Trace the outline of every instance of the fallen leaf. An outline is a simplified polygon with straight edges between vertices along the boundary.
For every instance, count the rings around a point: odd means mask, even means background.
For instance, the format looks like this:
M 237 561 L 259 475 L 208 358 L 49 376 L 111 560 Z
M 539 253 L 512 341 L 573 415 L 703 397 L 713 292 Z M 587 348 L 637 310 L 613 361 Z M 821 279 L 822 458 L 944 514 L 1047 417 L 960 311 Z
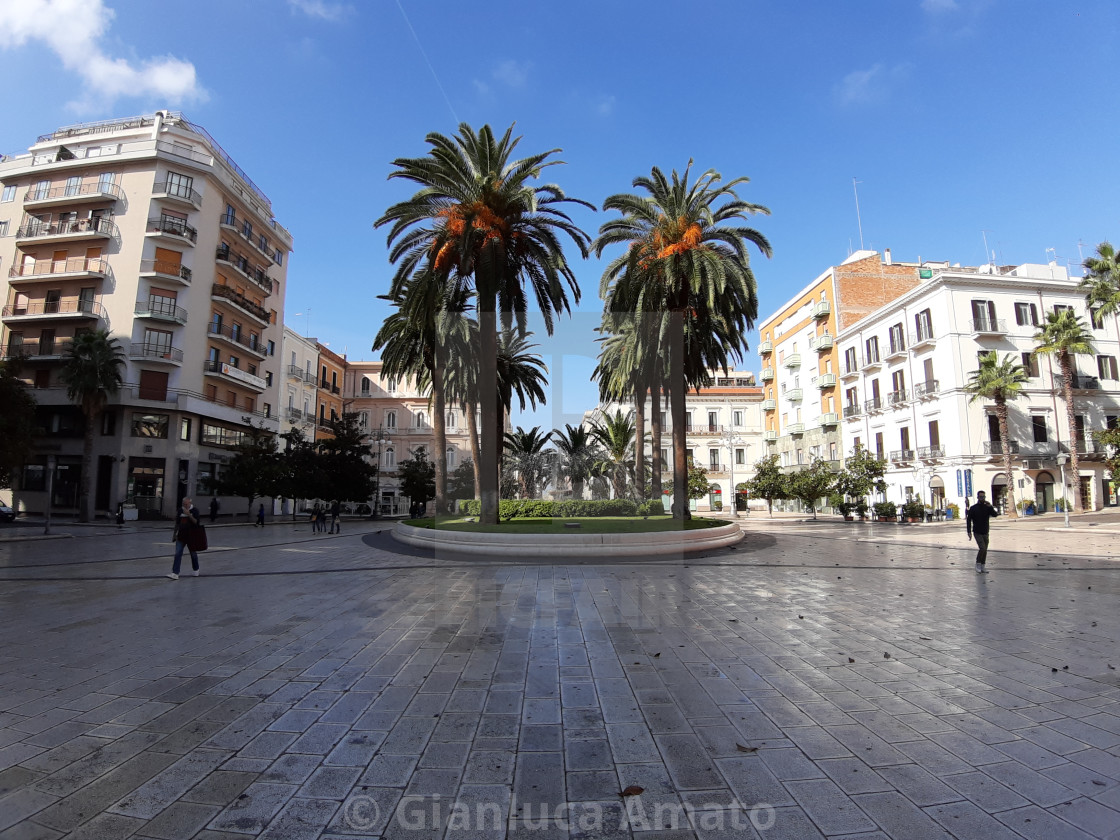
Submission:
M 661 656 L 661 654 L 662 653 L 658 652 L 653 655 L 655 659 Z
M 931 637 L 929 637 L 919 636 L 919 639 L 929 641 L 927 640 L 932 640 Z
M 748 747 L 738 743 L 736 743 L 737 750 L 741 752 L 748 753 L 753 753 L 757 752 L 758 748 L 756 747 Z
M 799 613 L 798 618 L 803 620 L 804 616 L 800 614 Z
M 849 663 L 855 663 L 856 660 L 853 658 L 849 657 L 848 660 Z
M 884 656 L 884 659 L 890 659 L 891 657 L 889 653 L 890 652 L 885 652 L 883 656 Z
M 631 785 L 621 791 L 620 797 L 638 796 L 644 792 L 644 788 L 636 785 Z

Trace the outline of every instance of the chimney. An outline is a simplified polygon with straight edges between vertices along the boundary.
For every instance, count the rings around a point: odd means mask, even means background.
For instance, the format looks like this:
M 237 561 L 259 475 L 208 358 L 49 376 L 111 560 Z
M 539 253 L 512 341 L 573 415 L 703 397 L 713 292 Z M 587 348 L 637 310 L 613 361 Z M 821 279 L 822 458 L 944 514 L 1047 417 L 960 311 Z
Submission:
M 884 265 L 893 265 L 892 261 L 891 250 L 887 247 L 884 251 Z

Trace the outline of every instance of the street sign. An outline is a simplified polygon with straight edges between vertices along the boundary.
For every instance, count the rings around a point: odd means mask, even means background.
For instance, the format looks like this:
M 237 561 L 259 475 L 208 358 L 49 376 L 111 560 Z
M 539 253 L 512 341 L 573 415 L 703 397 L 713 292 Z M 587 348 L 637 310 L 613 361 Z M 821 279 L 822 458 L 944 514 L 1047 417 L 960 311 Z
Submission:
M 956 472 L 957 492 L 957 496 L 960 497 L 964 495 L 963 490 L 963 483 L 962 470 L 957 468 Z
M 965 496 L 970 498 L 973 494 L 973 478 L 971 469 L 966 469 L 964 477 L 965 479 Z

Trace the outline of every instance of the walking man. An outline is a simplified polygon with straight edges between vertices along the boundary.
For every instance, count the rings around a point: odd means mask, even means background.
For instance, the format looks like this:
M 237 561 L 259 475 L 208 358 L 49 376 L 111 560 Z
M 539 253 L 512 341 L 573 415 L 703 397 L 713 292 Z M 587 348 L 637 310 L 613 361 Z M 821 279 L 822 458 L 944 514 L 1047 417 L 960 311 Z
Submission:
M 259 527 L 264 527 L 265 523 L 265 512 L 263 503 L 261 503 L 258 508 L 256 526 Z
M 182 501 L 182 507 L 177 516 L 173 538 L 176 544 L 172 572 L 165 576 L 178 581 L 184 549 L 189 550 L 192 565 L 193 575 L 197 577 L 199 573 L 199 564 L 197 552 L 200 540 L 204 534 L 201 523 L 199 511 L 193 506 L 190 497 L 184 497 Z
M 986 556 L 989 543 L 989 524 L 992 517 L 998 516 L 996 509 L 988 502 L 984 491 L 978 491 L 977 496 L 977 502 L 968 508 L 966 518 L 966 529 L 969 539 L 975 538 L 977 546 L 976 565 L 976 573 L 986 573 Z
M 215 523 L 221 505 L 215 495 L 210 502 L 209 510 L 211 523 Z
M 340 524 L 340 520 L 341 508 L 340 503 L 337 499 L 332 501 L 330 508 L 331 523 L 330 526 L 330 533 L 340 533 L 341 529 Z

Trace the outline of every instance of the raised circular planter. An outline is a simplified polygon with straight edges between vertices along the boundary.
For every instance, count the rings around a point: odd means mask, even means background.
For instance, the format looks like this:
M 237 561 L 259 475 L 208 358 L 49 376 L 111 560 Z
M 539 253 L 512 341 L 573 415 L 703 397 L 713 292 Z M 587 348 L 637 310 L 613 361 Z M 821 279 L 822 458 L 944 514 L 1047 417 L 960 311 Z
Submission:
M 410 545 L 463 554 L 535 558 L 625 557 L 690 553 L 721 548 L 738 543 L 745 536 L 737 523 L 684 531 L 614 534 L 538 534 L 474 533 L 416 527 L 399 521 L 391 533 L 396 540 Z

